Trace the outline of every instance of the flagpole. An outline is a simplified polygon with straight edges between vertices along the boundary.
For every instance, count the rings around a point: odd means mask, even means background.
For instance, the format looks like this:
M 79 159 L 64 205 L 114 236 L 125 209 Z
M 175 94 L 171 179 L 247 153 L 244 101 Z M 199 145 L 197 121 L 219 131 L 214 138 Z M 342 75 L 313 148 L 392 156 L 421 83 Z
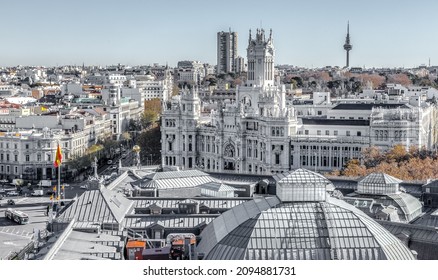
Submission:
M 61 177 L 60 173 L 61 175 L 61 164 L 59 164 L 58 169 L 58 187 L 57 191 L 58 197 L 57 195 L 58 200 L 60 199 L 61 195 L 61 185 L 60 183 Z
M 58 183 L 56 195 L 57 195 L 55 199 L 58 200 L 58 205 L 57 210 L 59 211 L 61 204 L 59 200 L 60 200 L 61 196 L 61 182 L 60 184 L 61 178 L 61 170 L 62 160 L 58 165 Z M 59 150 L 60 152 L 60 144 L 58 139 L 57 153 L 57 155 Z M 58 160 L 58 159 L 59 158 L 55 159 Z
M 60 203 L 61 195 L 61 170 L 62 160 L 61 147 L 59 144 L 59 139 L 58 141 L 58 145 L 56 148 L 56 157 L 55 162 L 57 163 L 58 171 L 58 188 L 56 189 L 55 196 L 56 194 L 55 200 L 57 200 L 58 205 L 57 210 L 58 212 L 61 207 L 61 201 Z

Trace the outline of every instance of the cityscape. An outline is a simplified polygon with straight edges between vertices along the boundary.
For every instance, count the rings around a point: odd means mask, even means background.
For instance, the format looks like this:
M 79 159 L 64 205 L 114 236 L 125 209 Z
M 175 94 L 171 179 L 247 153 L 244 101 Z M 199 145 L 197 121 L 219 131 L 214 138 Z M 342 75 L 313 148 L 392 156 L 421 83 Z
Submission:
M 277 49 L 277 42 L 283 39 L 265 23 L 247 29 L 246 33 L 234 31 L 233 27 L 209 30 L 211 42 L 204 47 L 216 61 L 181 59 L 175 63 L 125 64 L 94 65 L 87 62 L 47 66 L 2 64 L 4 52 L 0 55 L 0 260 L 315 260 L 438 260 L 438 68 L 430 57 L 413 67 L 378 67 L 358 65 L 356 52 L 360 34 L 355 32 L 355 20 L 349 18 L 333 37 L 339 38 L 337 65 L 312 67 L 292 64 L 278 59 L 282 52 L 293 52 L 293 46 Z

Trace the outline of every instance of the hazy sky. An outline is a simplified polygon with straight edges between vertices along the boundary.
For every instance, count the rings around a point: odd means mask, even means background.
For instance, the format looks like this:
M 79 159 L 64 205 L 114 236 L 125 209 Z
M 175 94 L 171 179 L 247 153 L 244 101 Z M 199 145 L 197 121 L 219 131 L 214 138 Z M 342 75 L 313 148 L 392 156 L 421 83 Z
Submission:
M 216 34 L 220 31 L 226 31 L 230 28 L 239 34 L 239 55 L 246 57 L 248 30 L 262 27 L 266 30 L 272 28 L 276 50 L 276 64 L 288 64 L 311 67 L 345 64 L 345 53 L 342 47 L 345 40 L 347 20 L 350 21 L 351 42 L 353 46 L 350 59 L 350 66 L 381 67 L 413 67 L 424 64 L 438 65 L 438 1 L 382 0 L 355 1 L 349 0 L 290 0 L 286 1 L 268 0 L 223 0 L 219 1 L 201 0 L 117 0 L 74 0 L 70 1 L 52 0 L 0 0 L 0 66 L 27 65 L 61 65 L 66 64 L 107 65 L 119 63 L 133 65 L 147 65 L 155 62 L 175 66 L 178 60 L 196 60 L 216 64 Z

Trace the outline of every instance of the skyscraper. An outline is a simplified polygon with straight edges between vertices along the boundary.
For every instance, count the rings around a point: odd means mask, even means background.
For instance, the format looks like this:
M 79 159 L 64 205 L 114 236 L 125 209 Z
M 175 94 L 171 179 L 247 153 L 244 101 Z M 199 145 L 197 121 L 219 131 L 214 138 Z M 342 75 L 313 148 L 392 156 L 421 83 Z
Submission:
M 349 26 L 349 21 L 347 24 L 347 34 L 344 46 L 343 45 L 345 52 L 346 50 L 346 67 L 349 67 L 349 51 L 352 50 L 352 45 L 350 43 Z
M 237 56 L 237 41 L 238 39 L 237 32 L 231 32 L 231 28 L 228 33 L 222 31 L 217 33 L 217 74 L 227 73 L 236 71 L 235 66 L 235 60 Z

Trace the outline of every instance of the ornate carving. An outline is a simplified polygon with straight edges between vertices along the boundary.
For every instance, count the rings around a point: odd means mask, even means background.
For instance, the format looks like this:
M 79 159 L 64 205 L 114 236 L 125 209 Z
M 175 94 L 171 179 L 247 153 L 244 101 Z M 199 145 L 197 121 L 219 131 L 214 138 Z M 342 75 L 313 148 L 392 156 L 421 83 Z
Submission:
M 224 153 L 224 157 L 234 158 L 235 154 L 235 148 L 233 144 L 229 143 L 225 146 Z

